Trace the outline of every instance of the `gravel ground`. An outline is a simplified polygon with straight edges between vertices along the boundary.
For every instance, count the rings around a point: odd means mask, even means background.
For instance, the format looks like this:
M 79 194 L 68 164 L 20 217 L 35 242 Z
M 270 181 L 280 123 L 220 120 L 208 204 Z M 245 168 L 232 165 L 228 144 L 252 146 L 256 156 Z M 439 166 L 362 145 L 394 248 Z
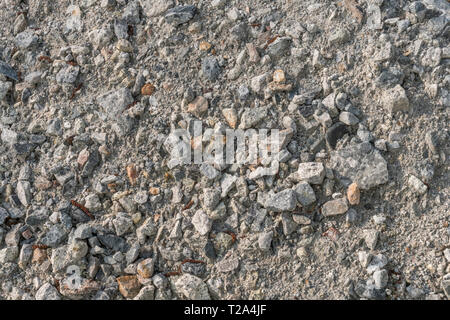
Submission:
M 447 300 L 450 296 L 449 157 L 450 55 L 450 3 L 445 0 L 285 0 L 279 1 L 257 0 L 99 0 L 1 0 L 0 5 L 0 192 L 0 300 L 80 299 L 139 299 L 332 299 Z M 254 163 L 225 165 L 212 161 L 199 164 L 173 164 L 167 136 L 176 129 L 192 130 L 196 121 L 218 133 L 230 129 L 280 129 L 283 149 Z M 194 146 L 212 147 L 215 138 L 207 135 L 191 140 Z

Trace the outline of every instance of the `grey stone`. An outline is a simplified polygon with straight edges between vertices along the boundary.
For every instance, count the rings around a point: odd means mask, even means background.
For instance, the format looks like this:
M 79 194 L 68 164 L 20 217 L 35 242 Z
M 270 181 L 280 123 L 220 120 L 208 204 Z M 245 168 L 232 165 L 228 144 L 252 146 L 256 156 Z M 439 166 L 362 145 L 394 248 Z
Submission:
M 337 29 L 334 29 L 328 39 L 328 43 L 331 45 L 338 45 L 342 44 L 346 42 L 350 39 L 350 35 L 348 31 L 345 29 L 339 28 L 335 28 Z
M 174 1 L 172 0 L 139 0 L 141 6 L 145 15 L 149 17 L 154 17 L 160 15 L 165 12 L 170 8 L 174 6 Z
M 413 299 L 417 299 L 423 296 L 424 292 L 422 289 L 415 287 L 417 286 L 411 285 L 407 287 L 406 286 L 406 291 L 411 298 Z
M 192 5 L 186 5 L 182 6 L 178 6 L 168 10 L 165 15 L 165 21 L 168 23 L 176 25 L 184 24 L 193 18 L 197 10 L 196 6 Z
M 45 208 L 41 208 L 39 209 L 29 213 L 25 219 L 25 223 L 31 226 L 36 226 L 44 222 L 48 219 L 50 212 Z
M 20 251 L 18 264 L 21 269 L 25 269 L 28 265 L 31 260 L 33 252 L 33 249 L 31 244 L 24 244 L 21 249 Z
M 409 185 L 415 193 L 421 194 L 425 194 L 428 190 L 428 187 L 419 179 L 413 175 L 411 175 L 408 180 L 408 183 Z
M 220 172 L 210 165 L 205 163 L 202 163 L 200 166 L 200 172 L 206 177 L 210 180 L 212 180 L 219 176 Z
M 0 101 L 4 100 L 8 92 L 12 87 L 12 83 L 10 82 L 8 82 L 0 81 Z
M 347 212 L 348 208 L 347 200 L 344 198 L 338 198 L 340 199 L 330 200 L 323 204 L 321 211 L 322 215 L 326 217 L 331 216 L 333 216 L 343 214 Z
M 97 97 L 97 102 L 103 109 L 108 118 L 113 120 L 119 117 L 125 108 L 133 102 L 133 98 L 130 90 L 126 88 L 122 88 L 117 90 L 112 90 L 104 94 Z
M 18 246 L 11 246 L 0 250 L 0 263 L 2 264 L 10 262 L 15 262 L 19 254 L 19 250 Z
M 335 149 L 337 143 L 347 132 L 348 134 L 348 129 L 346 125 L 342 122 L 338 122 L 334 124 L 329 128 L 328 129 L 326 133 L 326 140 L 331 149 Z
M 306 207 L 310 205 L 316 201 L 316 197 L 313 189 L 309 184 L 309 183 L 305 181 L 301 181 L 303 182 L 298 183 L 294 188 L 298 202 L 303 206 Z
M 15 81 L 18 81 L 17 73 L 10 65 L 3 61 L 0 61 L 0 74 L 2 74 L 7 77 Z
M 93 236 L 93 234 L 94 228 L 91 226 L 87 224 L 80 224 L 75 230 L 73 235 L 74 239 L 78 239 L 82 240 L 87 239 Z
M 442 289 L 443 289 L 446 296 L 450 299 L 450 273 L 444 275 L 442 281 Z
M 60 84 L 74 84 L 79 74 L 80 68 L 79 66 L 68 66 L 64 68 L 63 68 L 57 73 L 56 77 L 56 81 Z
M 218 62 L 216 58 L 208 56 L 209 57 L 205 57 L 202 61 L 202 72 L 205 77 L 212 81 L 215 81 L 218 77 L 220 73 L 220 67 Z
M 44 283 L 46 284 L 42 285 L 36 293 L 35 298 L 37 300 L 61 300 L 61 298 L 60 294 L 56 288 L 49 283 Z
M 137 295 L 132 299 L 134 300 L 154 300 L 155 294 L 155 287 L 152 285 L 148 285 L 141 288 L 141 289 Z
M 287 189 L 272 195 L 267 199 L 266 204 L 267 209 L 275 212 L 292 211 L 296 208 L 297 200 L 296 193 L 291 189 Z
M 369 249 L 374 250 L 376 247 L 378 241 L 379 235 L 379 231 L 377 230 L 372 229 L 370 230 L 366 230 L 365 232 L 364 239 L 366 244 Z
M 257 108 L 245 108 L 243 114 L 242 112 L 241 121 L 239 127 L 241 129 L 247 129 L 252 127 L 257 124 L 263 119 L 266 117 L 267 113 L 267 108 L 263 107 L 259 107 Z
M 3 142 L 4 142 L 8 144 L 13 144 L 17 142 L 18 140 L 18 135 L 16 132 L 6 128 L 2 128 L 1 138 Z
M 339 118 L 340 121 L 347 125 L 354 125 L 358 123 L 359 123 L 359 119 L 352 113 L 344 111 L 340 113 Z
M 279 37 L 267 47 L 267 51 L 270 57 L 274 59 L 279 58 L 288 53 L 290 49 L 292 41 L 291 38 L 287 37 Z
M 283 228 L 283 232 L 286 236 L 289 235 L 295 231 L 298 227 L 297 223 L 292 219 L 292 214 L 284 212 L 281 215 L 281 219 Z
M 133 222 L 130 216 L 127 214 L 123 212 L 119 212 L 116 217 L 113 221 L 113 225 L 114 225 L 117 236 L 121 236 L 129 232 L 130 232 L 133 227 Z
M 30 30 L 26 30 L 16 35 L 15 40 L 16 45 L 21 49 L 27 49 L 36 46 L 38 43 L 38 37 Z
M 203 200 L 204 208 L 207 210 L 213 210 L 219 203 L 221 198 L 221 194 L 219 190 L 211 188 L 208 188 L 204 190 L 203 195 Z
M 330 160 L 331 168 L 335 170 L 343 179 L 347 179 L 351 182 L 356 182 L 360 188 L 366 190 L 376 186 L 388 182 L 388 176 L 387 163 L 380 153 L 368 143 L 359 143 L 361 144 L 352 145 L 338 151 L 331 152 L 331 158 Z
M 221 196 L 222 198 L 226 197 L 229 191 L 234 187 L 237 180 L 237 177 L 232 175 L 226 174 L 224 174 L 222 179 L 221 182 Z
M 0 208 L 0 225 L 3 225 L 7 217 L 9 217 L 9 215 L 6 209 L 5 209 L 1 207 Z
M 189 274 L 183 274 L 180 278 L 176 280 L 175 285 L 176 290 L 183 294 L 187 299 L 194 300 L 209 300 L 211 299 L 209 294 L 207 285 L 203 281 L 203 280 L 193 275 Z
M 258 240 L 258 244 L 260 249 L 264 251 L 269 250 L 271 247 L 271 245 L 273 237 L 273 231 L 268 231 L 270 232 L 264 232 L 259 235 Z
M 407 98 L 405 90 L 400 85 L 396 85 L 394 88 L 387 90 L 384 94 L 382 98 L 383 104 L 387 111 L 392 112 L 390 113 L 401 111 L 409 111 L 409 99 Z
M 50 228 L 42 239 L 42 244 L 46 245 L 50 247 L 55 247 L 57 246 L 65 240 L 67 236 L 67 231 L 60 225 L 58 224 L 51 227 Z
M 199 234 L 200 233 L 201 235 L 205 235 L 211 230 L 212 224 L 212 220 L 201 210 L 197 210 L 192 219 L 192 223 Z
M 323 164 L 319 162 L 309 162 L 305 163 L 300 163 L 298 168 L 297 175 L 298 179 L 313 184 L 322 184 L 323 180 L 325 176 L 325 169 Z
M 384 269 L 382 269 L 374 272 L 373 277 L 375 284 L 375 288 L 378 289 L 383 289 L 387 286 L 389 278 L 388 273 L 388 271 Z

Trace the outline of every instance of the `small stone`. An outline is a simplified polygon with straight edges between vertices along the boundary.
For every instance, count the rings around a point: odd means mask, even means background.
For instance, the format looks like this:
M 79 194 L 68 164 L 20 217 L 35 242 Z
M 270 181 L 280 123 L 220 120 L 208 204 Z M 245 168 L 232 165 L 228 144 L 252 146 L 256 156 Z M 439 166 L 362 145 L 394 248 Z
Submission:
M 141 94 L 149 96 L 153 94 L 155 90 L 155 86 L 154 85 L 150 83 L 147 83 L 143 85 L 141 89 Z
M 221 181 L 221 197 L 224 198 L 225 198 L 230 190 L 234 187 L 237 180 L 237 177 L 232 175 L 226 174 L 225 173 Z
M 419 194 L 424 194 L 427 192 L 428 188 L 421 180 L 416 177 L 412 175 L 411 175 L 408 180 L 408 182 L 413 191 Z
M 373 230 L 366 230 L 365 233 L 364 239 L 366 244 L 369 249 L 374 250 L 376 247 L 378 241 L 379 235 L 379 231 L 377 230 L 371 229 Z
M 378 289 L 383 289 L 387 286 L 389 277 L 388 274 L 387 270 L 383 269 L 382 269 L 374 272 L 373 277 L 375 284 L 375 288 Z
M 188 299 L 193 300 L 209 300 L 211 299 L 209 294 L 207 285 L 203 281 L 203 280 L 193 275 L 189 274 L 183 274 L 180 278 L 176 280 L 175 285 L 176 289 L 181 293 Z
M 31 186 L 29 182 L 21 180 L 22 181 L 18 181 L 16 189 L 16 192 L 20 202 L 22 203 L 22 205 L 26 207 L 30 205 L 31 199 Z
M 202 51 L 209 51 L 212 45 L 208 42 L 204 41 L 201 41 L 199 45 L 199 49 Z
M 154 263 L 153 259 L 149 258 L 138 263 L 137 267 L 137 271 L 141 277 L 146 278 L 150 278 L 153 276 L 154 268 Z
M 269 250 L 271 247 L 271 245 L 273 237 L 273 231 L 269 231 L 271 232 L 264 232 L 259 235 L 258 240 L 258 244 L 260 249 L 264 251 Z
M 61 298 L 60 294 L 56 288 L 50 284 L 48 283 L 43 284 L 36 293 L 35 298 L 37 300 L 61 300 Z
M 335 149 L 337 143 L 348 131 L 347 127 L 344 123 L 340 122 L 338 122 L 334 124 L 329 128 L 328 129 L 326 133 L 326 140 L 331 149 Z
M 383 100 L 384 107 L 390 112 L 404 111 L 408 111 L 409 109 L 409 101 L 406 95 L 406 93 L 404 89 L 400 85 L 396 85 L 394 88 L 390 89 L 384 93 L 382 100 Z
M 240 123 L 239 128 L 242 129 L 247 129 L 252 127 L 257 124 L 263 119 L 266 117 L 267 113 L 267 109 L 264 107 L 260 107 L 258 108 L 245 108 L 243 113 L 242 114 Z
M 273 81 L 277 83 L 284 83 L 286 80 L 284 71 L 280 69 L 278 69 L 274 71 L 273 76 Z
M 299 164 L 298 171 L 298 178 L 312 184 L 322 184 L 323 180 L 325 176 L 325 169 L 322 163 L 318 162 L 306 162 L 308 163 L 303 163 Z
M 199 233 L 202 235 L 206 235 L 211 229 L 212 225 L 212 221 L 202 210 L 198 210 L 195 214 L 192 219 L 192 223 L 197 231 Z
M 359 251 L 358 254 L 358 259 L 361 264 L 361 265 L 363 268 L 367 268 L 369 264 L 370 263 L 372 258 L 372 254 L 368 252 L 364 251 Z
M 296 193 L 291 189 L 286 189 L 271 196 L 266 202 L 266 208 L 270 210 L 275 212 L 292 211 L 296 208 L 297 200 Z
M 192 5 L 186 5 L 182 6 L 178 6 L 168 10 L 165 15 L 165 20 L 166 22 L 177 26 L 181 24 L 183 24 L 187 22 L 193 18 L 197 10 L 196 6 Z
M 126 298 L 132 299 L 133 298 L 139 293 L 141 285 L 135 275 L 131 275 L 127 276 L 122 276 L 117 278 L 117 280 L 119 288 L 120 293 Z
M 219 190 L 211 188 L 208 188 L 204 190 L 203 194 L 203 198 L 204 208 L 207 210 L 213 210 L 219 203 L 221 198 L 221 194 Z
M 224 108 L 223 110 L 222 108 L 222 113 L 229 126 L 234 129 L 236 128 L 238 119 L 236 111 L 234 108 Z
M 208 100 L 201 96 L 198 96 L 190 103 L 188 105 L 187 111 L 199 118 L 208 110 Z
M 347 125 L 354 125 L 358 123 L 359 123 L 359 119 L 352 113 L 344 111 L 340 113 L 339 118 L 340 121 Z
M 406 288 L 406 291 L 411 298 L 413 299 L 417 299 L 421 297 L 424 293 L 422 289 L 415 287 L 417 286 L 411 285 Z
M 293 214 L 292 217 L 295 223 L 302 225 L 310 225 L 311 223 L 311 219 L 305 216 L 296 214 Z
M 444 256 L 448 263 L 450 263 L 450 249 L 448 248 L 446 249 L 445 249 L 443 253 L 444 253 Z
M 347 198 L 349 202 L 350 205 L 358 205 L 360 202 L 360 190 L 357 183 L 354 182 L 348 187 L 347 192 Z
M 298 202 L 300 202 L 303 207 L 306 207 L 312 204 L 316 201 L 316 197 L 313 189 L 308 182 L 304 181 L 303 181 L 299 183 L 294 187 L 294 190 L 296 194 Z
M 7 247 L 3 249 L 0 250 L 0 263 L 4 264 L 5 263 L 11 262 L 15 262 L 19 254 L 19 251 L 18 246 L 14 246 L 10 247 Z
M 139 0 L 141 6 L 145 15 L 149 17 L 155 17 L 165 12 L 170 8 L 174 6 L 174 1 L 172 0 Z
M 290 50 L 291 44 L 292 42 L 291 38 L 287 37 L 279 37 L 267 47 L 267 51 L 269 56 L 273 59 L 276 59 L 281 57 L 287 54 Z
M 331 200 L 323 204 L 322 209 L 322 215 L 326 217 L 329 216 L 333 216 L 343 214 L 347 212 L 348 208 L 347 202 L 345 198 L 339 198 L 341 199 Z
M 218 62 L 216 58 L 214 57 L 205 57 L 202 62 L 202 71 L 203 75 L 211 81 L 215 81 L 218 77 L 220 73 L 220 67 Z
M 153 285 L 148 285 L 144 287 L 143 287 L 138 294 L 132 299 L 137 300 L 154 300 L 155 288 Z

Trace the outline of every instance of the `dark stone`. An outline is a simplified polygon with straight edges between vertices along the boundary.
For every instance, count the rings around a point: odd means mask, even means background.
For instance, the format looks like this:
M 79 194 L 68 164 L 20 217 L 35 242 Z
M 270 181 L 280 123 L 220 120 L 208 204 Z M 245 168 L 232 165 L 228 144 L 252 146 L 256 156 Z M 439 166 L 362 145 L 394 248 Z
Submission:
M 114 251 L 120 251 L 124 253 L 128 250 L 126 242 L 123 238 L 116 236 L 112 234 L 105 234 L 103 235 L 97 235 L 98 240 L 99 240 L 102 245 L 109 249 L 111 249 Z
M 213 260 L 217 259 L 216 258 L 216 254 L 213 243 L 212 242 L 208 240 L 204 248 L 205 255 L 209 258 Z
M 0 74 L 2 74 L 7 77 L 13 80 L 18 81 L 18 79 L 16 71 L 8 64 L 2 61 L 0 61 Z
M 220 67 L 216 58 L 214 57 L 207 57 L 203 59 L 202 64 L 202 69 L 203 75 L 207 78 L 212 81 L 216 80 L 219 75 L 220 71 Z
M 189 273 L 196 276 L 201 277 L 203 276 L 206 271 L 206 269 L 205 264 L 201 263 L 191 263 L 187 262 L 189 263 L 184 263 L 181 267 L 182 272 L 185 273 Z
M 183 6 L 178 6 L 168 10 L 165 15 L 165 19 L 167 23 L 173 24 L 178 26 L 179 25 L 187 22 L 193 18 L 197 10 L 196 6 L 192 5 L 187 5 Z
M 338 122 L 334 124 L 327 130 L 326 135 L 326 140 L 329 146 L 334 150 L 339 139 L 341 139 L 348 131 L 347 127 L 344 123 L 340 122 Z

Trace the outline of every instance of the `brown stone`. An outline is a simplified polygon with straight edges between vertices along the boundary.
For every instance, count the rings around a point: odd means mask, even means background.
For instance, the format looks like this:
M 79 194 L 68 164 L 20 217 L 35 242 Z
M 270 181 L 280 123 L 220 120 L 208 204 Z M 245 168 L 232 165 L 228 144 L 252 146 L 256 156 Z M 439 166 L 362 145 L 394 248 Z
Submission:
M 150 187 L 149 189 L 149 193 L 153 195 L 158 195 L 160 193 L 160 189 L 156 187 Z
M 139 292 L 141 285 L 138 280 L 136 275 L 130 275 L 126 276 L 122 276 L 117 278 L 120 293 L 126 298 L 130 298 L 131 299 L 135 297 Z
M 188 104 L 188 112 L 191 113 L 197 117 L 199 117 L 203 114 L 208 110 L 208 103 L 207 99 L 201 96 L 197 96 L 192 102 Z
M 135 168 L 134 164 L 129 164 L 126 169 L 127 170 L 127 174 L 131 185 L 135 185 L 136 184 L 137 174 L 136 168 Z
M 249 43 L 246 45 L 249 57 L 249 61 L 253 63 L 255 63 L 259 62 L 260 58 L 260 57 L 255 45 L 253 43 Z
M 238 118 L 235 109 L 231 108 L 224 108 L 226 109 L 222 109 L 222 113 L 229 126 L 234 129 L 235 127 L 236 129 Z
M 47 253 L 46 249 L 43 249 L 37 248 L 33 250 L 32 263 L 35 263 L 40 264 L 46 260 L 47 258 Z
M 208 51 L 210 49 L 212 45 L 209 43 L 205 41 L 201 41 L 199 45 L 199 49 L 203 51 Z
M 140 262 L 137 266 L 137 271 L 140 276 L 144 278 L 148 278 L 152 277 L 154 270 L 154 264 L 153 259 L 149 258 Z
M 360 202 L 360 190 L 358 185 L 354 181 L 348 188 L 347 192 L 347 196 L 348 200 L 351 205 L 358 205 Z
M 152 95 L 154 93 L 155 89 L 155 87 L 150 83 L 146 83 L 141 89 L 141 94 L 144 95 Z
M 77 160 L 77 162 L 80 168 L 82 168 L 85 164 L 87 161 L 89 157 L 89 151 L 87 149 L 83 149 L 79 154 Z

